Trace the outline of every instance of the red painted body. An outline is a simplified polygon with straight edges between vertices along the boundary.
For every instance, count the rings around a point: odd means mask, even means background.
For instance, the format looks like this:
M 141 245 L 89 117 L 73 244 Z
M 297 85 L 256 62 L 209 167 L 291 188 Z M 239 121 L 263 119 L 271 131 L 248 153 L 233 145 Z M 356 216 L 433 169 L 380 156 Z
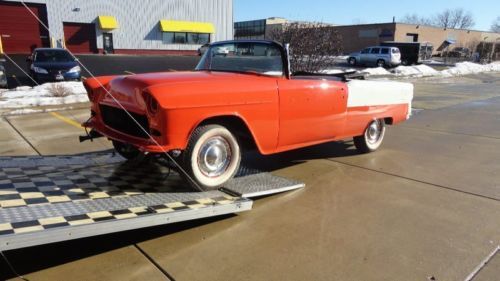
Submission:
M 63 22 L 63 28 L 64 34 L 66 47 L 73 53 L 83 54 L 90 53 L 97 53 L 97 49 L 95 29 L 95 24 L 91 23 L 77 23 Z
M 260 75 L 202 71 L 186 72 L 154 73 L 128 76 L 102 77 L 86 80 L 85 85 L 88 90 L 94 116 L 84 126 L 92 128 L 111 139 L 132 144 L 144 151 L 159 152 L 185 149 L 191 134 L 198 125 L 213 117 L 237 118 L 243 122 L 252 136 L 259 151 L 263 154 L 270 154 L 326 142 L 362 135 L 369 123 L 375 119 L 385 118 L 393 124 L 406 120 L 408 113 L 408 104 L 359 107 L 347 108 L 348 92 L 346 83 L 336 81 L 264 76 Z M 147 117 L 150 132 L 159 132 L 151 135 L 160 146 L 150 139 L 131 136 L 104 124 L 99 105 L 106 105 L 121 109 L 119 102 L 127 111 Z M 148 106 L 149 96 L 158 102 L 158 109 L 155 114 Z M 100 88 L 101 84 L 110 92 Z M 133 121 L 123 120 L 129 123 Z

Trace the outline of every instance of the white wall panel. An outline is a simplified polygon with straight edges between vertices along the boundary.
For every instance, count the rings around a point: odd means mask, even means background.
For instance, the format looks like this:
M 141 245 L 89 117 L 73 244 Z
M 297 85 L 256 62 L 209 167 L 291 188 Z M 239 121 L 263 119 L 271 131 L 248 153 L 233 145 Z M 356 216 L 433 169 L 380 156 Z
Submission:
M 114 47 L 116 49 L 142 49 L 165 50 L 196 50 L 199 45 L 167 44 L 163 43 L 161 32 L 158 25 L 161 19 L 206 22 L 214 23 L 216 32 L 213 36 L 213 41 L 229 40 L 233 38 L 233 0 L 108 0 L 30 0 L 29 3 L 42 3 L 47 4 L 48 22 L 52 37 L 59 39 L 63 37 L 63 22 L 96 23 L 97 44 L 98 48 L 102 48 L 102 32 L 98 26 L 97 19 L 98 15 L 110 15 L 116 17 L 119 25 L 118 29 L 112 31 Z M 21 2 L 12 0 L 10 2 Z

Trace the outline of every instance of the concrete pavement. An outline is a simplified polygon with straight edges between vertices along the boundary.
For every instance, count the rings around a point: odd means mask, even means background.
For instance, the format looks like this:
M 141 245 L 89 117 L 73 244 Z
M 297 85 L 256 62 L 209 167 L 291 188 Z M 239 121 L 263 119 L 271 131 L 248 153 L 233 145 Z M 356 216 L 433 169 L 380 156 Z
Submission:
M 327 144 L 267 157 L 251 154 L 248 161 L 276 174 L 304 181 L 307 186 L 304 190 L 263 198 L 256 201 L 252 211 L 233 216 L 178 224 L 20 250 L 6 253 L 16 269 L 30 280 L 70 279 L 75 280 L 177 280 L 432 280 L 465 280 L 500 243 L 500 151 L 500 75 L 485 74 L 465 77 L 459 80 L 416 82 L 415 107 L 426 109 L 404 124 L 389 128 L 382 150 L 372 154 L 358 155 L 349 141 Z M 0 124 L 0 143 L 9 147 L 3 154 L 71 154 L 111 148 L 106 140 L 79 145 L 75 140 L 82 130 L 49 114 L 9 117 Z M 491 280 L 500 275 L 499 252 L 478 273 L 473 280 Z M 81 123 L 88 115 L 85 110 L 58 112 L 65 117 Z

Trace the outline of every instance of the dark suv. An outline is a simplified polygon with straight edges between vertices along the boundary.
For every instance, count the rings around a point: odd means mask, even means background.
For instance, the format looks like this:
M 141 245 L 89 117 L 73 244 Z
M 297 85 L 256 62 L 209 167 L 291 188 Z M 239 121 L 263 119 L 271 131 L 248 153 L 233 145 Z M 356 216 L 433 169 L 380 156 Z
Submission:
M 50 48 L 37 48 L 27 60 L 29 64 L 30 73 L 33 79 L 38 83 L 64 81 L 80 81 L 81 77 L 81 70 L 76 59 L 74 59 L 68 51 L 64 49 Z

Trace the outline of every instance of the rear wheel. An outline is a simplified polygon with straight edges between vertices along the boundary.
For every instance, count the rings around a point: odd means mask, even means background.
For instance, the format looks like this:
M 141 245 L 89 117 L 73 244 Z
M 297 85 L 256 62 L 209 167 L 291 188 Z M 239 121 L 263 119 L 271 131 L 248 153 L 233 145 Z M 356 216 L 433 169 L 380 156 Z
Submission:
M 380 67 L 385 67 L 385 61 L 381 59 L 380 58 L 377 62 L 377 66 Z
M 237 139 L 227 128 L 215 124 L 199 126 L 193 133 L 190 138 L 188 146 L 183 154 L 182 161 L 182 165 L 189 176 L 187 180 L 193 187 L 205 190 L 213 190 L 222 186 L 234 177 L 239 168 L 241 160 L 241 153 L 240 146 Z
M 383 139 L 385 135 L 385 124 L 383 119 L 378 119 L 380 120 L 375 120 L 370 123 L 366 129 L 363 135 L 354 137 L 354 143 L 357 150 L 361 153 L 367 153 L 372 152 L 376 150 L 381 146 Z
M 132 160 L 137 158 L 142 153 L 135 146 L 121 142 L 113 140 L 112 143 L 114 147 L 116 152 L 126 159 L 128 160 Z

